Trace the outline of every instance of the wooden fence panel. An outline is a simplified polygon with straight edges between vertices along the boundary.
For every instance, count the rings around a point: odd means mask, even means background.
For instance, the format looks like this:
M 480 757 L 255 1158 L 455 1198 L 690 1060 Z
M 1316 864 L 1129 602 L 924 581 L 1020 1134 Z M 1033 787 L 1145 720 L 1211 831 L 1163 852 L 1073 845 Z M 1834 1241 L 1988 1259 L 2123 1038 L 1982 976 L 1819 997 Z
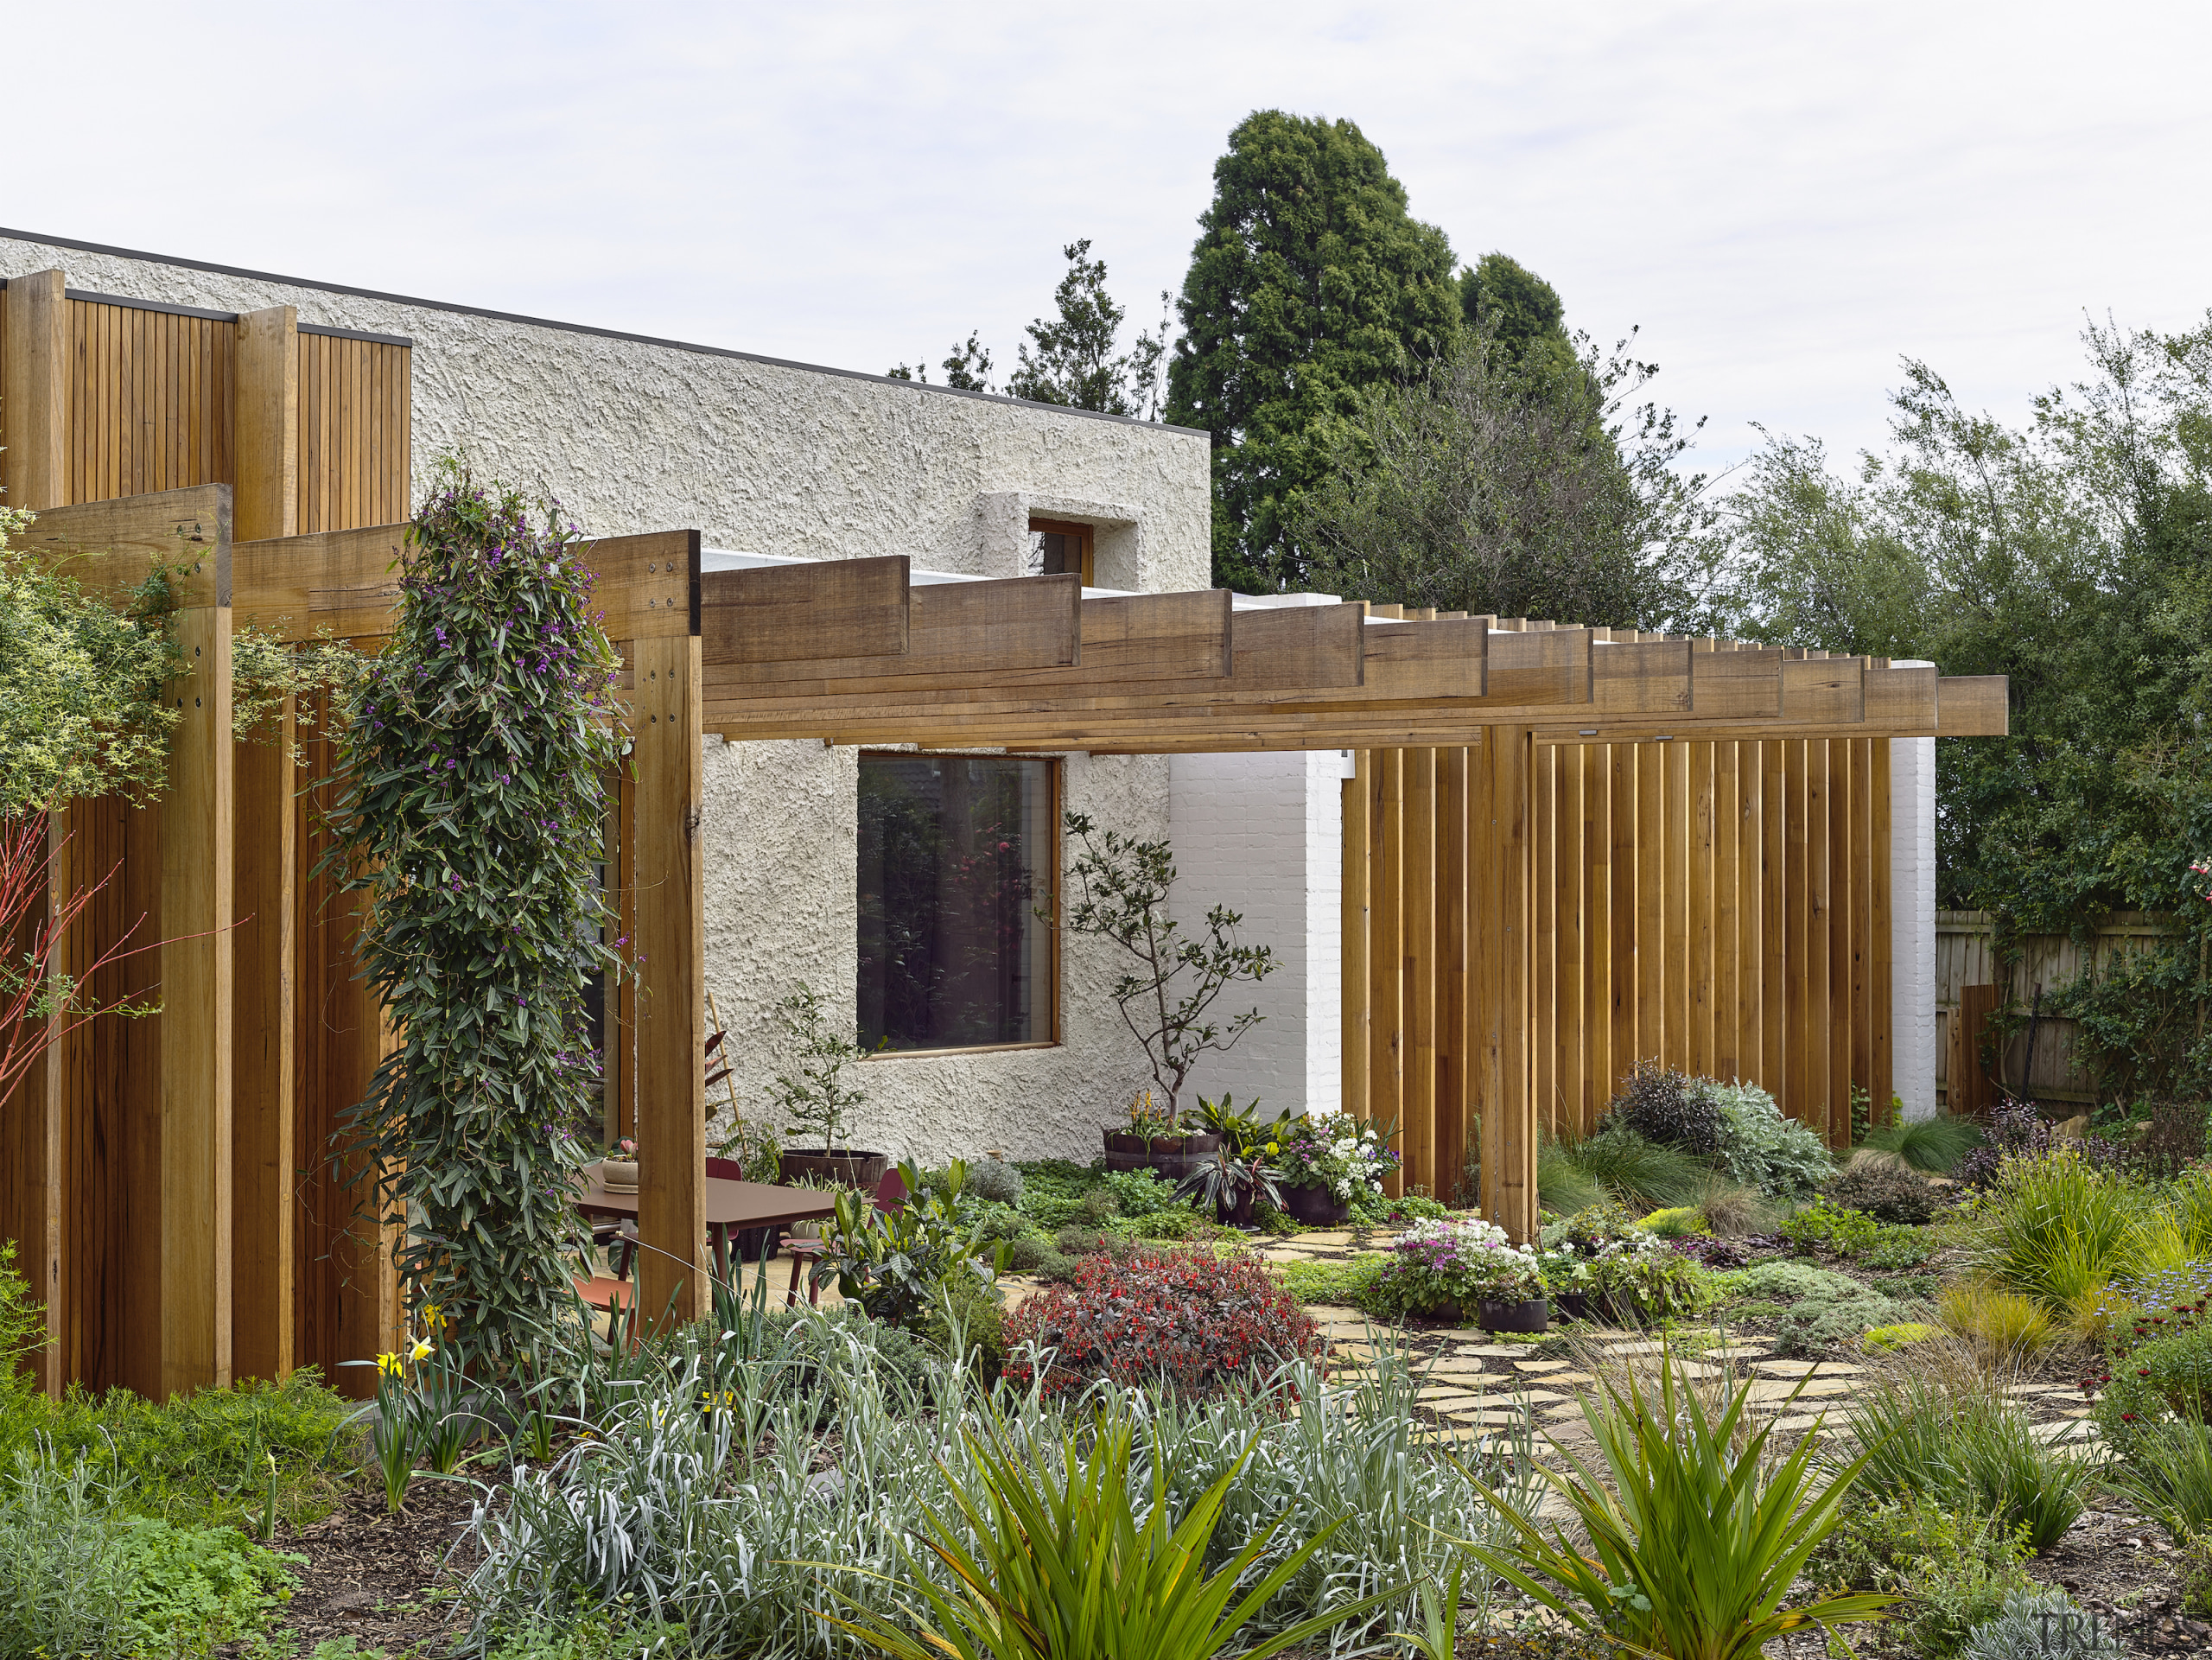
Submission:
M 2017 960 L 2006 964 L 1997 948 L 1993 916 L 1980 911 L 1939 911 L 1936 915 L 1936 1010 L 1938 1097 L 1949 1108 L 1978 1102 L 1999 1082 L 2012 1093 L 2056 1105 L 2088 1106 L 2098 1099 L 2095 1076 L 2076 1057 L 2077 1022 L 2048 1012 L 2051 995 L 2091 970 L 2104 971 L 2121 955 L 2152 945 L 2167 932 L 2167 919 L 2148 913 L 2113 913 L 2082 943 L 2068 935 L 2027 935 L 2016 939 Z M 2037 1021 L 2031 1067 L 2025 1027 L 2007 1040 L 1994 1080 L 1959 1079 L 1959 1051 L 1967 1040 L 1960 1013 L 1963 989 L 1985 986 L 1996 988 L 1993 1008 L 2012 1001 L 2024 1011 L 2034 1008 L 2037 987 L 2043 988 L 2045 1009 Z

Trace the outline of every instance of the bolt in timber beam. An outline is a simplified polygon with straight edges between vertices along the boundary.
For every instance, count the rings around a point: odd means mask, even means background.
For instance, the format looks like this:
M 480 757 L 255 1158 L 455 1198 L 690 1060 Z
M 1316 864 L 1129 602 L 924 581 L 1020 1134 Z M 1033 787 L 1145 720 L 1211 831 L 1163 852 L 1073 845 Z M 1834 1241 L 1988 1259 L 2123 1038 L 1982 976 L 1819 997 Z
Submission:
M 629 724 L 634 764 L 635 993 L 637 1135 L 641 1148 L 637 1280 L 641 1312 L 651 1320 L 667 1311 L 679 1322 L 703 1318 L 711 1307 L 711 1288 L 705 1265 L 704 918 L 700 841 L 703 788 L 701 731 L 702 653 L 699 636 L 633 639 L 623 650 L 634 678 Z
M 64 272 L 49 270 L 10 278 L 0 302 L 4 304 L 4 329 L 0 331 L 0 478 L 5 478 L 4 506 L 33 509 L 60 506 L 67 503 L 68 321 Z
M 168 684 L 177 721 L 171 732 L 168 789 L 162 802 L 160 1084 L 161 1388 L 168 1396 L 231 1382 L 232 1368 L 232 1091 L 234 829 L 230 609 L 204 607 L 179 613 L 178 639 L 187 671 Z

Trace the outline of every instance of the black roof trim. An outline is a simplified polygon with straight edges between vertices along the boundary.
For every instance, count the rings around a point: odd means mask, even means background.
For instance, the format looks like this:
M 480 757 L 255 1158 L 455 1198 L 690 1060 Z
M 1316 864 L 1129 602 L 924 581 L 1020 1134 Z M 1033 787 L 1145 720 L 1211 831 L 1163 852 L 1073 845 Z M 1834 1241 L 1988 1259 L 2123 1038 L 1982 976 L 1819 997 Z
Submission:
M 1093 420 L 1118 423 L 1193 436 L 1210 436 L 1202 429 L 965 390 L 699 344 L 332 283 L 0 226 L 0 239 L 57 246 L 149 263 L 276 283 L 307 289 L 524 325 L 884 385 L 905 386 L 921 392 L 1026 406 Z M 183 308 L 163 306 L 157 308 L 182 311 Z

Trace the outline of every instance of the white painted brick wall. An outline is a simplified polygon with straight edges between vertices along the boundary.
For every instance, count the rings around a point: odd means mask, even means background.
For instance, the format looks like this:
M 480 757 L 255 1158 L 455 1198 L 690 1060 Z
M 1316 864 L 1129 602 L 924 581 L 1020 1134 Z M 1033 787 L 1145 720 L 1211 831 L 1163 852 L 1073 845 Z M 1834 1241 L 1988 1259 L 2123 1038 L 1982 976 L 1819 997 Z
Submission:
M 1934 738 L 1898 738 L 1891 741 L 1891 1014 L 1893 1086 L 1908 1120 L 1932 1117 L 1936 1112 L 1936 773 Z M 1900 662 L 1900 667 L 1929 665 Z
M 1175 756 L 1171 763 L 1169 817 L 1179 871 L 1174 910 L 1186 934 L 1203 930 L 1205 913 L 1217 903 L 1242 913 L 1241 941 L 1273 947 L 1279 966 L 1259 987 L 1242 986 L 1225 993 L 1215 1009 L 1221 1020 L 1256 1006 L 1265 1016 L 1225 1054 L 1210 1054 L 1194 1072 L 1184 1103 L 1230 1091 L 1240 1105 L 1256 1096 L 1267 1113 L 1335 1106 L 1340 1097 L 1341 766 L 1338 753 L 1331 752 Z

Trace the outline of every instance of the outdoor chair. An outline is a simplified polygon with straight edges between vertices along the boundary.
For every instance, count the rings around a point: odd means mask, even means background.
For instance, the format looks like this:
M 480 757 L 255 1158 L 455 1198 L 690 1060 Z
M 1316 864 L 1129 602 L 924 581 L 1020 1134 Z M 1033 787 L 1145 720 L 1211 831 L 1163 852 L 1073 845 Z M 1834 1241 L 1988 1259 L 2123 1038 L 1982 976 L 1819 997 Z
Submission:
M 793 1264 L 787 1295 L 787 1306 L 797 1305 L 801 1275 L 826 1254 L 826 1240 L 819 1239 L 785 1239 L 785 1248 Z M 890 1213 L 904 1206 L 909 1194 L 898 1168 L 888 1169 L 879 1183 L 873 1200 L 878 1212 Z M 809 1279 L 808 1292 L 810 1304 L 818 1306 L 819 1286 Z
M 578 1275 L 573 1281 L 577 1292 L 589 1307 L 608 1314 L 608 1341 L 611 1352 L 634 1345 L 637 1330 L 636 1284 L 629 1279 L 601 1275 L 586 1278 Z

